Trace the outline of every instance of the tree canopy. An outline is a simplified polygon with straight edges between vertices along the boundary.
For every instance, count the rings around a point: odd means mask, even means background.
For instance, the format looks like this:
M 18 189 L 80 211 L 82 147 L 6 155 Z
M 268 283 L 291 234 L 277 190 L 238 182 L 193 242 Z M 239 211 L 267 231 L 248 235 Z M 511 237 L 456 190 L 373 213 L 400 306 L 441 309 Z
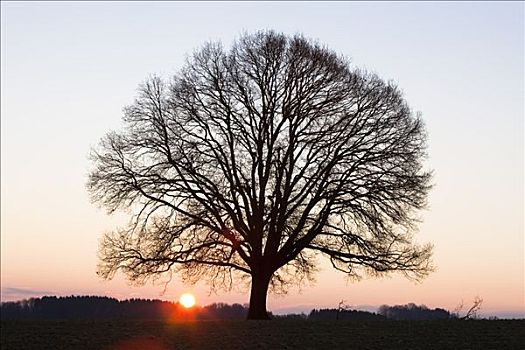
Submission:
M 251 284 L 249 318 L 266 318 L 266 296 L 269 287 L 281 292 L 302 279 L 312 279 L 320 256 L 326 256 L 335 268 L 354 278 L 367 274 L 378 275 L 396 271 L 419 280 L 431 270 L 431 245 L 416 245 L 412 237 L 417 227 L 419 210 L 424 208 L 432 174 L 423 167 L 426 149 L 426 133 L 420 115 L 412 112 L 397 86 L 361 69 L 352 68 L 348 60 L 319 44 L 300 35 L 290 36 L 270 31 L 242 35 L 229 50 L 218 43 L 207 43 L 188 58 L 184 67 L 170 79 L 152 76 L 141 85 L 136 100 L 124 110 L 124 127 L 122 131 L 108 133 L 92 154 L 93 165 L 88 184 L 92 199 L 110 212 L 122 209 L 132 212 L 130 226 L 105 235 L 101 241 L 99 273 L 108 279 L 121 269 L 132 281 L 142 282 L 149 277 L 175 273 L 191 284 L 205 278 L 213 288 L 230 287 L 239 278 L 247 277 Z

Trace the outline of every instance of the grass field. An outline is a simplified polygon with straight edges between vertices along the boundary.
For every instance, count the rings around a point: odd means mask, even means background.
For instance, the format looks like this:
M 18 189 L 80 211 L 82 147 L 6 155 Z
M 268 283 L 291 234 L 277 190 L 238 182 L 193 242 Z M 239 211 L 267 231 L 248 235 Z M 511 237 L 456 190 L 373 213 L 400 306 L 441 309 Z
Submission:
M 525 349 L 525 320 L 429 321 L 299 321 L 276 320 L 272 321 L 217 321 L 178 323 L 169 324 L 158 321 L 1 321 L 1 350 L 46 349 L 108 349 L 122 350 L 141 349 L 145 350 L 186 349 L 327 349 L 499 349 Z

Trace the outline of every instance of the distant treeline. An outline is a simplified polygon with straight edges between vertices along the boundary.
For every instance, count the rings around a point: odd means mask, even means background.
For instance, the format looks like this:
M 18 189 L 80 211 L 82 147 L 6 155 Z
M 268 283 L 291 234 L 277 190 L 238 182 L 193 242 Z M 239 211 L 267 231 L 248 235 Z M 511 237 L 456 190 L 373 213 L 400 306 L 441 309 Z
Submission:
M 456 316 L 451 314 L 450 312 L 442 308 L 430 309 L 424 305 L 419 306 L 413 303 L 408 303 L 410 304 L 392 306 L 384 305 L 380 306 L 378 310 L 378 314 L 388 319 L 397 320 L 420 320 L 443 319 L 456 318 Z
M 94 296 L 73 296 L 63 297 L 47 296 L 40 298 L 35 298 L 14 302 L 5 302 L 0 304 L 0 316 L 1 320 L 16 319 L 153 319 L 186 320 L 246 319 L 248 310 L 247 305 L 235 304 L 216 303 L 203 307 L 197 307 L 187 310 L 177 303 L 159 300 L 141 299 L 131 299 L 120 301 L 114 298 Z M 363 311 L 343 309 L 314 309 L 308 314 L 275 315 L 274 318 L 283 319 L 324 320 L 414 320 L 443 319 L 454 318 L 449 312 L 443 309 L 430 309 L 423 305 L 408 304 L 404 305 L 390 306 L 384 305 L 379 308 L 378 313 Z
M 378 314 L 365 311 L 353 310 L 326 309 L 325 309 L 314 309 L 309 313 L 308 318 L 310 320 L 368 320 L 385 320 L 386 318 Z
M 440 308 L 430 309 L 424 305 L 419 306 L 412 303 L 411 304 L 391 306 L 383 305 L 379 308 L 378 313 L 373 313 L 365 311 L 342 309 L 315 309 L 311 311 L 307 318 L 313 320 L 328 320 L 332 319 L 347 320 L 420 320 L 446 319 L 455 318 L 449 311 Z
M 0 308 L 0 319 L 7 319 L 174 319 L 196 319 L 200 320 L 213 319 L 242 319 L 247 317 L 247 307 L 236 303 L 232 305 L 220 303 L 211 304 L 205 307 L 197 307 L 187 310 L 178 303 L 158 300 L 142 299 L 130 299 L 120 301 L 114 298 L 95 296 L 72 296 L 64 297 L 47 296 L 43 297 L 13 302 L 2 302 Z

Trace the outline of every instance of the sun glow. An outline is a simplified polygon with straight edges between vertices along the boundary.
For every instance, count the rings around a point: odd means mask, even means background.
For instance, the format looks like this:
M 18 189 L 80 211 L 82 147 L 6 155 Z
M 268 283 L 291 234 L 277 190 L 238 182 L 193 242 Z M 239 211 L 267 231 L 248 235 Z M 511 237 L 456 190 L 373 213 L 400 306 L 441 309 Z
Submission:
M 179 299 L 179 302 L 182 306 L 186 308 L 190 308 L 194 306 L 196 302 L 196 301 L 195 297 L 191 294 L 187 293 L 184 294 L 183 293 Z

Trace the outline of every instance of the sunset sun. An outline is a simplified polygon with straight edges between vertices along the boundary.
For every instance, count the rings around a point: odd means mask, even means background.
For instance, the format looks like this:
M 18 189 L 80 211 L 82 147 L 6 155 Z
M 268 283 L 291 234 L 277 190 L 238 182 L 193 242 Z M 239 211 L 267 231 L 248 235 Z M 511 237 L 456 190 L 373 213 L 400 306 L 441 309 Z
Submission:
M 184 295 L 183 293 L 179 299 L 179 302 L 182 306 L 186 308 L 190 308 L 195 305 L 196 301 L 194 296 L 192 294 L 186 293 Z

